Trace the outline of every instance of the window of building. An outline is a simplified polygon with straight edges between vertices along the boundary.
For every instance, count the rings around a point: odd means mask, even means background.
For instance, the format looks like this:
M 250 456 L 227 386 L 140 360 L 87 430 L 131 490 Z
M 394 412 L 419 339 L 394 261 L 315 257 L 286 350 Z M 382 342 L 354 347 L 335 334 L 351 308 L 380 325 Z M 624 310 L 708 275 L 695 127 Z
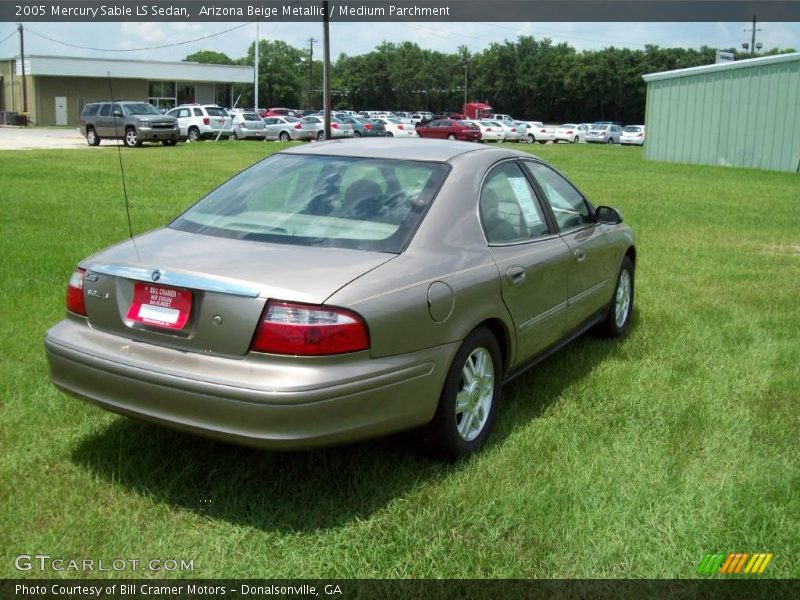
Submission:
M 173 81 L 149 81 L 149 102 L 159 109 L 168 110 L 172 108 L 177 104 L 176 83 Z
M 178 85 L 177 92 L 177 102 L 180 106 L 180 104 L 191 104 L 196 102 L 195 97 L 195 85 L 182 83 Z
M 225 107 L 232 107 L 232 88 L 231 84 L 215 84 L 215 102 L 218 106 Z

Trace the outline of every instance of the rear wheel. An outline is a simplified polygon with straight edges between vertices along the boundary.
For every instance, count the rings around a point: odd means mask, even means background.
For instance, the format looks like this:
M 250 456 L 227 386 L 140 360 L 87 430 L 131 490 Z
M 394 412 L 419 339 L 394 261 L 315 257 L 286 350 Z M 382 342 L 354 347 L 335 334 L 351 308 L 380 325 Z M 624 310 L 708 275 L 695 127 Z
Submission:
M 608 141 L 607 139 L 607 144 L 612 145 L 614 144 L 614 140 L 613 137 L 609 137 Z
M 356 130 L 354 132 L 354 137 L 362 137 L 362 135 L 360 131 Z
M 386 137 L 394 137 L 393 133 L 387 131 L 386 133 Z
M 489 329 L 481 327 L 472 332 L 464 341 L 455 356 L 445 381 L 435 416 L 426 429 L 427 448 L 434 454 L 449 459 L 456 459 L 477 451 L 487 440 L 493 425 L 501 393 L 502 373 L 502 362 L 498 341 Z
M 455 134 L 453 133 L 451 133 L 447 136 L 449 140 L 455 140 L 457 139 Z
M 530 133 L 527 137 L 527 140 L 526 140 L 528 144 L 532 144 L 536 141 L 534 136 L 531 134 Z
M 141 146 L 142 142 L 138 141 L 138 136 L 136 130 L 133 128 L 128 128 L 125 132 L 124 139 L 125 145 L 129 147 L 134 147 Z
M 290 141 L 291 137 L 290 134 L 284 131 L 285 132 L 281 132 L 279 136 L 279 140 L 282 142 L 286 142 Z
M 100 143 L 100 137 L 96 133 L 95 129 L 90 127 L 91 128 L 87 128 L 86 137 L 88 145 L 93 146 L 98 146 Z
M 201 138 L 199 129 L 196 127 L 191 127 L 188 131 L 188 141 L 192 142 L 196 142 L 200 140 Z
M 573 144 L 577 144 L 579 142 L 579 138 L 577 136 L 573 138 L 572 142 Z
M 165 146 L 174 146 L 178 143 L 176 138 L 171 138 L 166 140 L 162 140 L 162 144 Z
M 233 139 L 238 141 L 240 139 L 235 129 L 232 133 L 232 135 Z
M 324 131 L 319 131 L 317 135 L 317 139 L 318 141 L 322 141 L 326 138 L 325 137 Z

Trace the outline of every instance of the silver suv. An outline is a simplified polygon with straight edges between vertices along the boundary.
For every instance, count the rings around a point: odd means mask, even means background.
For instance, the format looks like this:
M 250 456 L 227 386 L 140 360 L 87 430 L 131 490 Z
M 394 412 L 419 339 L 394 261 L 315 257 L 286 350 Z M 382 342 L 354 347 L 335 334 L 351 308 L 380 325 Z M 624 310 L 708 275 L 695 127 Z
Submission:
M 90 146 L 96 146 L 100 144 L 101 139 L 123 139 L 127 147 L 141 146 L 143 142 L 160 142 L 168 146 L 175 145 L 179 139 L 178 122 L 173 118 L 162 114 L 151 104 L 141 101 L 117 101 L 113 102 L 94 102 L 85 105 L 79 117 L 79 128 Z
M 217 105 L 207 104 L 182 104 L 168 112 L 167 115 L 176 118 L 179 125 L 181 137 L 192 142 L 207 139 L 214 139 L 218 137 L 226 139 L 231 135 L 231 120 L 226 110 Z

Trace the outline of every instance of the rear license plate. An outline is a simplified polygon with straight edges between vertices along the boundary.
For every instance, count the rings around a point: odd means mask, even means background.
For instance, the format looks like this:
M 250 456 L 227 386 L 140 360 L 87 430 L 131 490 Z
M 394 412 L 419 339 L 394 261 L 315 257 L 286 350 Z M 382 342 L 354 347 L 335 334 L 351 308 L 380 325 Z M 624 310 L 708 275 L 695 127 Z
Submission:
M 192 294 L 190 290 L 161 286 L 161 285 L 136 282 L 134 290 L 134 298 L 127 315 L 128 319 L 140 323 L 173 330 L 179 330 L 184 327 L 190 315 L 192 299 Z

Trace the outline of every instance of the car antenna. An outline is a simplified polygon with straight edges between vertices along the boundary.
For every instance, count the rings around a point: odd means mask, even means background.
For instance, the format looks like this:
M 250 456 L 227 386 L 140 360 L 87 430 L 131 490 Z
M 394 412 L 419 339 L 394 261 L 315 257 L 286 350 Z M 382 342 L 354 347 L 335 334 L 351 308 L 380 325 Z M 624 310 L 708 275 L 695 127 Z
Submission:
M 117 116 L 114 110 L 114 106 L 112 101 L 111 112 L 114 120 L 115 136 L 117 146 L 122 185 L 125 203 L 125 207 L 130 238 L 136 254 L 138 262 L 142 262 L 135 240 L 133 232 L 130 210 L 130 205 L 127 191 L 124 168 L 122 158 L 118 127 Z M 114 98 L 111 80 L 110 71 L 107 72 L 108 77 L 109 97 Z
M 243 92 L 242 91 L 239 95 L 231 108 L 231 111 L 235 109 L 241 96 L 242 96 Z M 215 140 L 216 143 L 219 139 L 223 131 L 224 127 L 219 130 L 219 131 Z M 234 117 L 230 116 L 228 118 L 230 122 L 231 128 L 232 130 L 232 122 L 233 118 Z

